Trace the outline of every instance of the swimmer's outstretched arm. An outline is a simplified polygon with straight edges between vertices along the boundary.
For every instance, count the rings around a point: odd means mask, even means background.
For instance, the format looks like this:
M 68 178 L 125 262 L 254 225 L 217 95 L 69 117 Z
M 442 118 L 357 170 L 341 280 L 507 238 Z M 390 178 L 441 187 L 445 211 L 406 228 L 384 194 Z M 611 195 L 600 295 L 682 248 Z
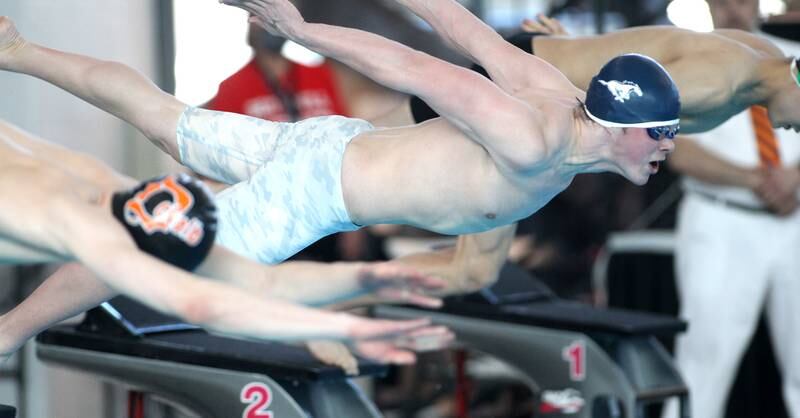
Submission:
M 540 87 L 551 89 L 570 88 L 571 85 L 564 75 L 551 65 L 538 57 L 528 54 L 506 41 L 494 30 L 454 0 L 394 0 L 428 23 L 446 44 L 475 63 L 479 64 L 485 68 L 493 81 L 506 91 L 512 93 L 525 88 Z
M 45 329 L 94 307 L 119 294 L 79 263 L 69 263 L 63 265 L 37 288 L 33 293 L 8 312 L 0 316 L 0 359 L 10 356 L 30 339 Z
M 432 273 L 425 274 L 418 269 L 396 262 L 348 262 L 328 263 L 292 261 L 274 265 L 263 265 L 239 256 L 218 244 L 195 272 L 202 276 L 230 282 L 254 295 L 278 298 L 307 305 L 322 306 L 367 295 L 392 303 L 406 303 L 435 308 L 441 306 L 441 300 L 426 295 L 446 287 L 447 282 Z
M 251 294 L 235 287 L 197 278 L 183 271 L 159 261 L 139 251 L 122 227 L 108 215 L 105 222 L 95 217 L 82 216 L 65 217 L 63 221 L 70 224 L 65 230 L 71 230 L 69 236 L 82 238 L 64 244 L 83 263 L 114 290 L 132 297 L 163 313 L 177 316 L 212 331 L 236 336 L 272 340 L 294 340 L 312 338 L 347 339 L 407 332 L 425 325 L 427 321 L 390 322 L 376 323 L 349 315 L 333 314 L 303 307 L 276 299 L 268 299 Z
M 162 91 L 141 73 L 123 64 L 55 50 L 26 41 L 17 31 L 12 21 L 8 17 L 0 16 L 0 69 L 26 74 L 39 78 L 59 87 L 104 110 L 126 121 L 136 127 L 156 145 L 177 160 L 179 155 L 176 144 L 176 129 L 178 120 L 186 105 L 170 95 Z
M 174 315 L 212 331 L 236 336 L 269 340 L 328 339 L 362 342 L 366 339 L 401 337 L 402 341 L 384 340 L 387 349 L 374 358 L 381 361 L 411 362 L 414 356 L 402 346 L 413 347 L 421 341 L 438 346 L 447 343 L 453 336 L 444 328 L 427 326 L 428 321 L 377 321 L 345 314 L 325 312 L 300 306 L 274 298 L 259 297 L 233 286 L 199 278 L 162 262 L 139 251 L 125 230 L 103 207 L 88 204 L 69 193 L 51 196 L 49 200 L 42 198 L 46 191 L 26 184 L 12 181 L 0 183 L 0 191 L 15 199 L 4 199 L 0 216 L 0 226 L 7 237 L 43 248 L 65 259 L 77 259 L 83 263 L 113 291 L 128 295 L 166 314 Z M 25 189 L 31 189 L 31 194 L 25 195 Z M 12 214 L 12 207 L 20 209 Z
M 440 307 L 441 300 L 426 295 L 444 287 L 442 280 L 398 263 L 345 263 L 329 264 L 306 262 L 289 262 L 275 266 L 262 265 L 242 258 L 217 245 L 196 273 L 235 285 L 249 294 L 265 300 L 279 299 L 302 304 L 325 305 L 368 294 L 372 299 L 397 303 L 409 303 L 430 307 Z M 0 357 L 13 353 L 27 340 L 52 325 L 76 315 L 118 295 L 118 291 L 107 285 L 86 267 L 78 263 L 69 263 L 62 266 L 45 281 L 35 292 L 0 319 Z M 46 259 L 48 253 L 31 249 L 36 254 L 32 259 L 36 261 L 64 261 L 63 257 L 51 255 L 52 259 Z M 0 250 L 5 249 L 4 241 L 0 239 Z
M 414 254 L 395 259 L 394 262 L 405 264 L 419 271 L 442 279 L 446 284 L 443 288 L 429 293 L 438 296 L 461 294 L 473 292 L 491 285 L 498 279 L 500 271 L 507 259 L 509 250 L 516 230 L 516 223 L 480 233 L 459 236 L 455 246 L 436 251 Z M 339 308 L 348 308 L 379 303 L 393 302 L 371 295 L 366 295 L 360 298 L 350 300 L 335 306 Z
M 451 295 L 472 292 L 491 285 L 498 279 L 500 271 L 506 261 L 516 228 L 516 223 L 481 233 L 459 236 L 455 247 L 433 252 L 416 254 L 396 259 L 397 262 L 405 263 L 419 270 L 442 278 L 447 282 L 447 286 L 438 292 L 439 295 Z M 326 363 L 344 368 L 349 373 L 354 374 L 358 371 L 357 361 L 343 344 L 327 341 L 312 341 L 307 346 L 316 357 Z M 337 306 L 340 309 L 386 302 L 374 297 L 369 296 L 349 301 Z M 0 342 L 2 342 L 2 323 L 0 319 Z
M 323 263 L 299 263 L 289 262 L 279 266 L 268 266 L 252 263 L 220 247 L 215 247 L 206 261 L 198 268 L 197 272 L 222 280 L 228 279 L 251 295 L 259 296 L 268 301 L 274 298 L 300 303 L 333 303 L 349 295 L 372 294 L 375 299 L 400 303 L 414 303 L 424 306 L 439 306 L 440 300 L 422 295 L 421 290 L 431 291 L 442 287 L 441 281 L 396 263 L 342 263 L 338 266 L 330 268 Z M 119 294 L 87 268 L 79 263 L 69 263 L 63 265 L 26 299 L 0 318 L 0 359 L 10 355 L 21 347 L 26 341 L 54 324 L 79 314 Z M 242 264 L 236 260 L 245 260 Z
M 516 230 L 516 223 L 480 233 L 459 236 L 455 247 L 434 252 L 415 254 L 399 258 L 395 261 L 409 265 L 422 272 L 440 277 L 447 282 L 447 286 L 436 294 L 442 295 L 461 294 L 476 291 L 491 285 L 496 281 L 505 262 Z
M 222 0 L 223 3 L 239 7 L 253 14 L 251 21 L 260 25 L 271 33 L 286 37 L 319 53 L 337 60 L 389 88 L 418 96 L 472 139 L 487 149 L 501 169 L 528 170 L 540 160 L 546 151 L 543 139 L 544 116 L 536 109 L 506 93 L 486 78 L 465 68 L 454 65 L 380 36 L 359 30 L 322 24 L 307 23 L 288 0 Z

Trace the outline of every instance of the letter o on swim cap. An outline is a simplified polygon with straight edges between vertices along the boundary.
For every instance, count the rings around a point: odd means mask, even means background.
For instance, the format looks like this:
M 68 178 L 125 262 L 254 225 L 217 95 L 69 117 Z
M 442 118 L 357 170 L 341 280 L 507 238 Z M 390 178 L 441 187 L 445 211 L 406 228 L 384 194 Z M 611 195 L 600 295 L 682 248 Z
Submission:
M 171 264 L 189 271 L 194 270 L 205 259 L 214 243 L 217 229 L 216 209 L 210 191 L 199 181 L 185 174 L 170 175 L 145 182 L 129 191 L 115 193 L 112 198 L 112 214 L 122 223 L 141 250 Z
M 667 71 L 657 62 L 651 58 L 640 54 L 627 54 L 611 59 L 592 80 L 587 91 L 585 106 L 587 112 L 592 119 L 604 126 L 611 127 L 651 127 L 673 125 L 679 124 L 680 101 L 678 89 Z

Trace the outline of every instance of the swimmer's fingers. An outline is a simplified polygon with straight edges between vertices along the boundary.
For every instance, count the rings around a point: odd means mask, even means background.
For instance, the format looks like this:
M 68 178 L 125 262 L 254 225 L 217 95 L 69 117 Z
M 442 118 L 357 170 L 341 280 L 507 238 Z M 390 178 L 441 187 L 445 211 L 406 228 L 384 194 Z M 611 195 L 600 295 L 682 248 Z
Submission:
M 437 298 L 428 296 L 427 293 L 442 289 L 446 286 L 446 282 L 440 278 L 423 273 L 411 267 L 395 262 L 367 264 L 362 270 L 359 279 L 362 288 L 367 292 L 373 294 L 385 302 L 408 303 L 426 307 L 436 308 L 441 306 L 441 300 Z
M 520 29 L 526 32 L 533 33 L 543 33 L 548 34 L 548 28 L 541 23 L 537 21 L 531 19 L 525 18 L 521 24 Z
M 346 345 L 336 341 L 317 340 L 315 341 L 309 341 L 305 344 L 313 356 L 320 361 L 326 364 L 336 366 L 341 368 L 349 375 L 355 375 L 359 374 L 358 361 L 352 354 Z
M 555 18 L 549 17 L 543 14 L 539 14 L 538 17 L 539 21 L 550 30 L 549 34 L 556 35 L 569 35 L 559 20 Z
M 396 336 L 408 333 L 412 331 L 426 327 L 430 325 L 430 319 L 426 318 L 422 318 L 410 320 L 389 320 L 354 317 L 351 323 L 347 332 L 347 336 L 353 340 L 361 340 L 387 338 L 392 338 Z
M 379 362 L 395 364 L 413 364 L 416 360 L 415 352 L 420 352 L 438 350 L 445 348 L 454 340 L 454 335 L 447 327 L 437 326 L 428 326 L 401 334 L 392 339 L 369 340 L 355 343 L 353 348 L 363 357 Z
M 538 14 L 536 19 L 524 19 L 521 25 L 521 29 L 526 32 L 539 33 L 550 35 L 569 35 L 559 20 L 545 16 L 544 14 Z
M 450 345 L 455 338 L 455 334 L 445 326 L 429 326 L 427 327 L 418 329 L 405 334 L 394 340 L 394 342 L 397 346 L 409 349 L 418 352 L 433 351 L 442 349 Z

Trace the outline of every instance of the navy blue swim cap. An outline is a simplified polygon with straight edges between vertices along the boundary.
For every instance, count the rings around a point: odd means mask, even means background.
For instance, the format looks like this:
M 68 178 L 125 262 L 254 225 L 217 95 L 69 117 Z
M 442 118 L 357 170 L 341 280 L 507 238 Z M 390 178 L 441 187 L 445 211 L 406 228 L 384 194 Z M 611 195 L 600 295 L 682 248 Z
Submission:
M 591 119 L 603 126 L 610 127 L 637 127 L 644 128 L 675 125 L 679 124 L 680 99 L 678 89 L 667 71 L 657 62 L 651 58 L 640 54 L 625 54 L 612 59 L 604 65 L 598 74 L 592 79 L 587 92 L 585 103 L 585 110 Z

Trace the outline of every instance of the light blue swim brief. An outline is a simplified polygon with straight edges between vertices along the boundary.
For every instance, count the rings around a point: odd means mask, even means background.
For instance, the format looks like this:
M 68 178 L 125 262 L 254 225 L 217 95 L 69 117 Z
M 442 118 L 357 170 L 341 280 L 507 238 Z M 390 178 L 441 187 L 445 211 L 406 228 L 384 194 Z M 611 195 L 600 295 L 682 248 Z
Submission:
M 219 219 L 218 243 L 243 256 L 265 263 L 281 262 L 324 236 L 337 232 L 359 229 L 348 216 L 342 193 L 341 178 L 342 160 L 346 146 L 352 138 L 362 132 L 374 129 L 368 121 L 337 116 L 327 116 L 308 119 L 295 123 L 281 123 L 235 114 L 188 107 L 178 121 L 177 142 L 182 163 L 201 175 L 233 185 L 216 196 Z

